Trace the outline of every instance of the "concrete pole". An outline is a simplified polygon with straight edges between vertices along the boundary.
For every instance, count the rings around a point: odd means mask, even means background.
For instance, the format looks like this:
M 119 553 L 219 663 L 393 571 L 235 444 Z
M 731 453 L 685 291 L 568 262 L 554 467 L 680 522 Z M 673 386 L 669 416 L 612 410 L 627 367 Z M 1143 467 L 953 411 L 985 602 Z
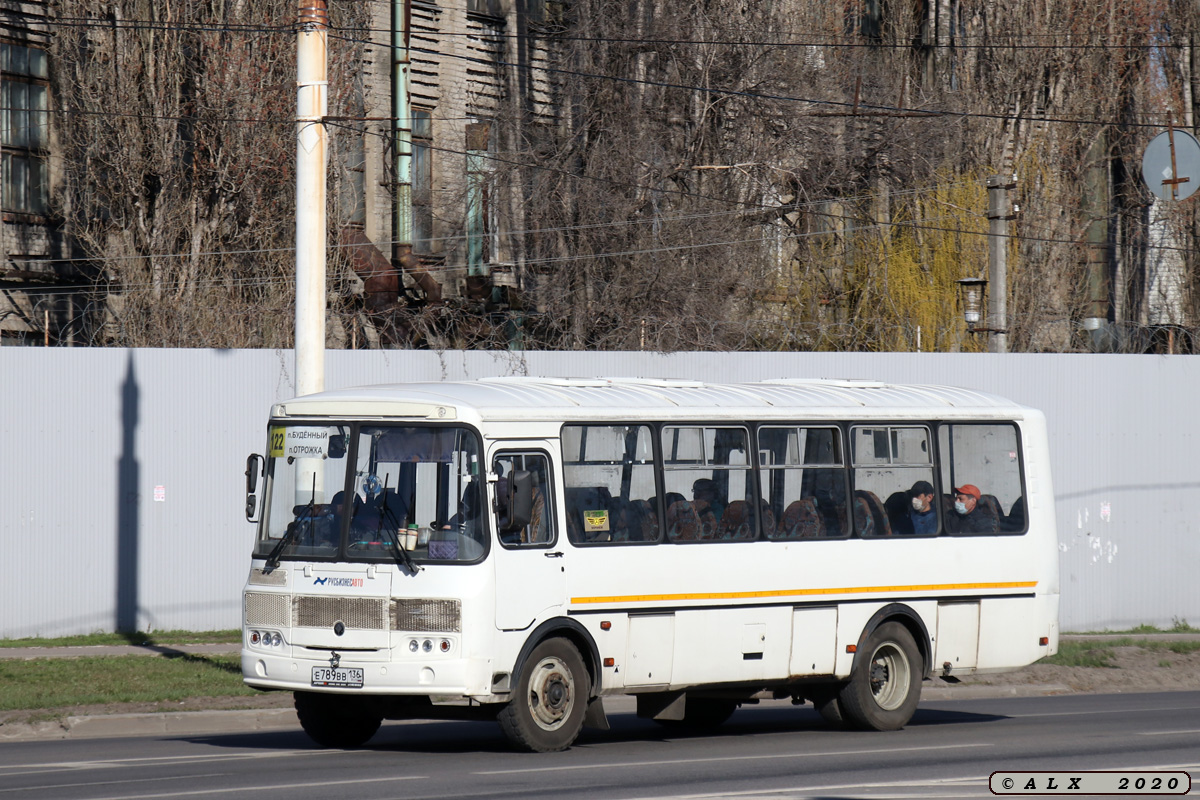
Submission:
M 297 62 L 296 250 L 295 391 L 298 396 L 323 391 L 326 312 L 326 199 L 327 133 L 323 121 L 327 111 L 327 40 L 328 14 L 326 0 L 299 0 Z
M 986 182 L 988 191 L 989 245 L 989 284 L 991 289 L 988 299 L 988 313 L 987 326 L 990 330 L 989 334 L 988 351 L 992 353 L 1007 353 L 1007 271 L 1008 221 L 1014 217 L 1008 201 L 1007 190 L 1015 187 L 1015 175 L 990 176 Z
M 412 115 L 410 81 L 410 38 L 411 0 L 392 0 L 393 26 L 393 102 L 395 122 L 394 132 L 396 145 L 395 166 L 395 187 L 393 261 L 398 264 L 406 265 L 409 260 L 413 245 L 412 192 Z

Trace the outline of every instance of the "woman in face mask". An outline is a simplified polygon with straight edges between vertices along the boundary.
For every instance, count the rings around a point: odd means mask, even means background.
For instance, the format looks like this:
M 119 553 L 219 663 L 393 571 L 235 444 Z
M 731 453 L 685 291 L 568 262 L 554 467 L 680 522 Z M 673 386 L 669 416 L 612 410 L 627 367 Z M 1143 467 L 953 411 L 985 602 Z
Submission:
M 913 532 L 918 535 L 935 535 L 938 530 L 938 520 L 933 501 L 935 495 L 933 486 L 927 481 L 921 480 L 913 484 L 909 492 L 912 506 L 909 515 L 913 528 Z

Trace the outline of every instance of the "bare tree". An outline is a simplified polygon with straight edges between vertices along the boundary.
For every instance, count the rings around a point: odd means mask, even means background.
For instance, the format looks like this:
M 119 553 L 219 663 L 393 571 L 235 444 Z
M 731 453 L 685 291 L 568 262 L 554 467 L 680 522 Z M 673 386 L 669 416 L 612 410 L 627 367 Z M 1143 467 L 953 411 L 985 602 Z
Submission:
M 135 346 L 284 346 L 291 341 L 294 261 L 294 158 L 295 4 L 278 0 L 187 0 L 165 6 L 145 0 L 128 0 L 99 4 L 86 0 L 62 0 L 61 16 L 86 23 L 63 27 L 54 40 L 56 92 L 61 108 L 59 134 L 65 184 L 60 209 L 80 249 L 99 267 L 96 341 Z M 346 47 L 336 52 L 331 69 L 345 73 L 356 55 Z

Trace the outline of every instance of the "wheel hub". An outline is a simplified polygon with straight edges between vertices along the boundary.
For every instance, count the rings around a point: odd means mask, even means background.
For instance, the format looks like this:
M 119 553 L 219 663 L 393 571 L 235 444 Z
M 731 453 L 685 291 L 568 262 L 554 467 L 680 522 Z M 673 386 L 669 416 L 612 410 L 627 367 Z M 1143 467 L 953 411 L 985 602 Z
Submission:
M 569 715 L 573 705 L 573 693 L 574 680 L 570 671 L 558 658 L 548 658 L 539 663 L 530 682 L 529 707 L 533 718 L 542 729 L 551 730 L 561 726 Z
M 908 694 L 911 673 L 906 655 L 900 648 L 889 642 L 880 646 L 873 655 L 870 666 L 869 683 L 872 694 L 879 707 L 886 710 L 893 710 L 901 706 Z

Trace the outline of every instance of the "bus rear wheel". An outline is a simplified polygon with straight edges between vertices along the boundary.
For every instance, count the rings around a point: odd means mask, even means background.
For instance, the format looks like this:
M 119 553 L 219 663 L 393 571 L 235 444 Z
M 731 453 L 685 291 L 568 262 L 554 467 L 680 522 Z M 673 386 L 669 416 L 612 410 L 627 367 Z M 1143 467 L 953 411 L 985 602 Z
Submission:
M 856 666 L 849 682 L 842 688 L 837 701 L 838 707 L 848 723 L 856 728 L 884 731 L 901 729 L 911 718 L 919 701 L 922 676 L 922 659 L 911 633 L 899 622 L 886 622 L 873 631 L 860 651 L 865 657 Z
M 382 721 L 382 714 L 371 710 L 369 698 L 298 691 L 294 693 L 294 703 L 301 726 L 314 742 L 324 747 L 339 748 L 353 748 L 362 746 L 378 731 Z
M 575 741 L 581 731 L 590 692 L 590 679 L 582 658 L 574 646 L 563 638 L 553 638 L 543 642 L 533 649 L 521 670 L 516 690 L 498 716 L 498 722 L 510 742 L 518 748 L 535 752 L 552 752 L 566 749 Z

